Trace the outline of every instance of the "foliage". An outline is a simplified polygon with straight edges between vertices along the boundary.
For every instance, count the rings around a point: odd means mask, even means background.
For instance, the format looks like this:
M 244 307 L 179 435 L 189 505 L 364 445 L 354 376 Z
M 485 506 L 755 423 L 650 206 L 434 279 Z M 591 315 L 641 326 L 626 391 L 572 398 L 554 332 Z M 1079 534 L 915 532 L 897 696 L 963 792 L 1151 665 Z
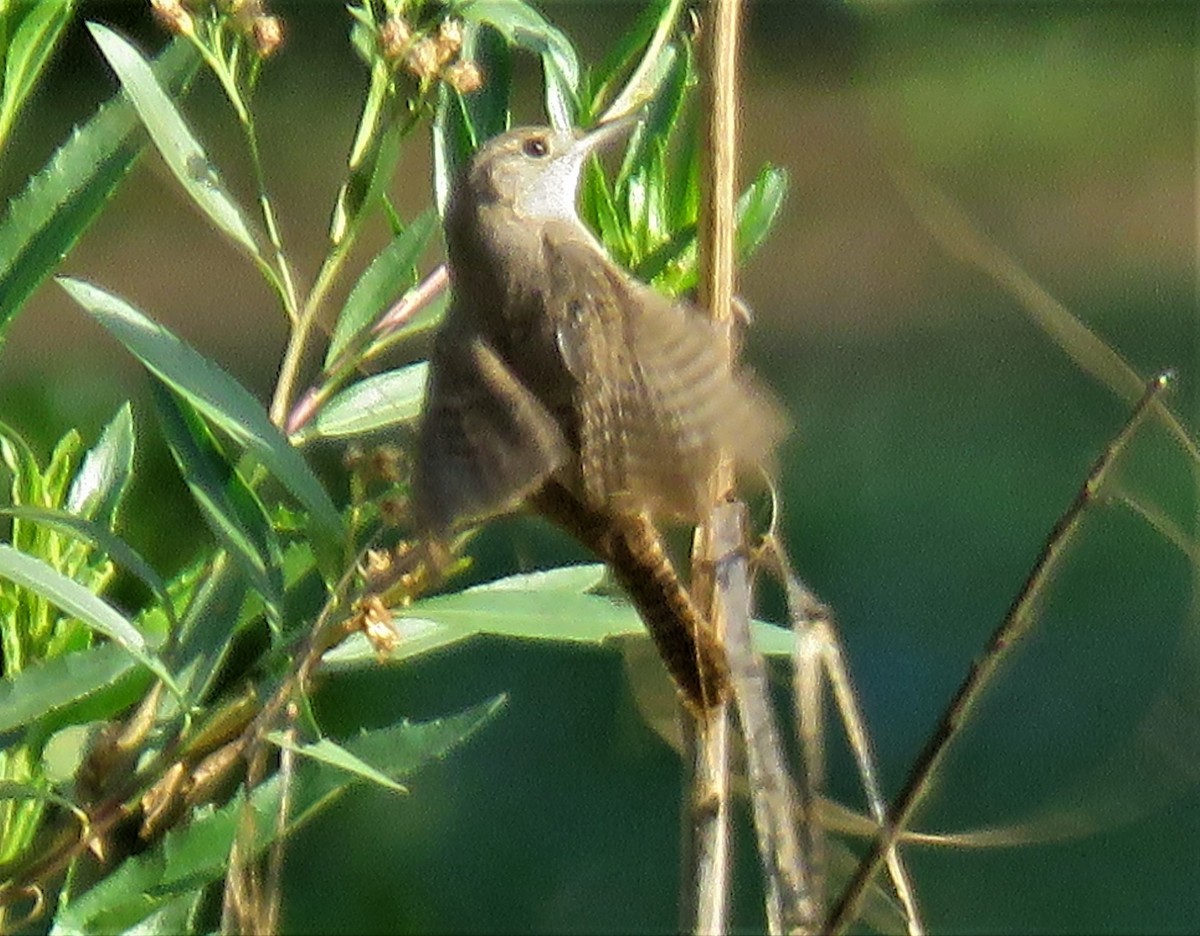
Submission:
M 302 452 L 310 442 L 402 428 L 419 414 L 424 363 L 362 378 L 364 367 L 389 348 L 409 348 L 439 317 L 445 302 L 445 275 L 419 272 L 455 172 L 484 140 L 507 127 L 513 50 L 534 53 L 542 63 L 547 117 L 559 126 L 644 106 L 646 119 L 612 182 L 595 166 L 586 181 L 585 211 L 614 253 L 673 293 L 694 285 L 698 188 L 692 96 L 696 66 L 676 1 L 655 4 L 608 63 L 587 72 L 567 37 L 525 2 L 356 0 L 350 7 L 350 41 L 371 75 L 333 214 L 326 255 L 310 291 L 300 292 L 266 179 L 253 100 L 259 77 L 280 45 L 283 23 L 260 5 L 153 0 L 154 13 L 175 38 L 153 63 L 118 33 L 95 22 L 87 27 L 122 89 L 65 142 L 11 204 L 0 230 L 0 327 L 11 321 L 108 202 L 149 140 L 188 199 L 267 281 L 290 332 L 273 399 L 266 407 L 221 368 L 108 287 L 62 276 L 58 283 L 86 314 L 112 334 L 154 377 L 153 413 L 122 407 L 90 449 L 70 430 L 44 465 L 18 433 L 0 425 L 0 450 L 10 485 L 10 544 L 0 546 L 0 701 L 0 929 L 50 917 L 56 930 L 206 931 L 212 924 L 206 890 L 229 871 L 228 900 L 240 871 L 356 781 L 404 793 L 397 779 L 456 747 L 499 713 L 502 698 L 416 724 L 406 720 L 339 741 L 326 735 L 307 702 L 311 682 L 326 671 L 357 672 L 386 659 L 399 662 L 481 633 L 548 641 L 603 641 L 640 629 L 632 609 L 604 593 L 599 567 L 570 567 L 431 598 L 424 594 L 437 575 L 405 536 L 406 458 L 392 446 L 358 450 L 349 463 L 349 502 L 340 505 Z M 162 433 L 211 538 L 198 537 L 188 568 L 165 581 L 120 534 L 123 497 L 136 475 L 135 442 L 153 421 Z M 0 111 L 0 146 L 74 8 L 67 0 L 37 0 L 22 17 L 0 6 L 0 32 L 11 34 Z M 257 190 L 254 207 L 240 203 L 180 105 L 197 66 L 217 81 L 240 131 Z M 348 272 L 359 235 L 371 218 L 382 218 L 394 235 L 350 287 L 311 387 L 299 394 L 300 364 L 318 341 L 315 325 Z M 432 129 L 436 168 L 427 211 L 403 220 L 385 193 L 399 154 L 426 125 Z M 783 198 L 784 176 L 767 166 L 742 198 L 739 241 L 747 254 L 766 236 Z M 118 571 L 138 583 L 144 600 L 124 608 L 106 597 Z M 67 769 L 49 770 L 46 748 L 53 739 L 68 751 Z M 240 906 L 242 924 L 263 923 L 259 908 Z M 762 624 L 770 648 L 781 642 Z

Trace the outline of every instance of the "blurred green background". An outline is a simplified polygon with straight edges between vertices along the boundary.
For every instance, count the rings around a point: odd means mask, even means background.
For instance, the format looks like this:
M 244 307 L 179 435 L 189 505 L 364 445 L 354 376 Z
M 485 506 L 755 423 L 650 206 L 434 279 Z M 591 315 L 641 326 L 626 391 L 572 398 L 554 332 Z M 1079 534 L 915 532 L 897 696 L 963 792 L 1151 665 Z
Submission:
M 947 255 L 918 224 L 888 179 L 892 166 L 916 167 L 951 196 L 989 236 L 1143 374 L 1178 368 L 1174 407 L 1192 425 L 1196 412 L 1196 86 L 1198 20 L 1193 3 L 772 2 L 752 2 L 744 59 L 744 177 L 765 161 L 788 167 L 793 188 L 778 231 L 744 273 L 741 290 L 756 314 L 745 355 L 785 401 L 795 428 L 781 455 L 785 532 L 798 572 L 836 611 L 889 792 L 896 789 L 951 692 L 1020 587 L 1045 538 L 1128 407 L 1076 367 L 992 280 Z M 507 711 L 466 747 L 413 779 L 406 799 L 366 790 L 337 805 L 289 851 L 284 924 L 289 931 L 668 931 L 676 925 L 680 762 L 635 711 L 619 652 L 483 642 L 413 664 L 327 684 L 317 702 L 331 732 L 438 715 L 508 692 Z M 1030 637 L 971 725 L 918 824 L 931 832 L 1020 825 L 1024 839 L 1048 838 L 1070 813 L 1095 831 L 1062 841 L 908 851 L 930 929 L 943 932 L 1194 932 L 1200 929 L 1200 676 L 1193 565 L 1165 539 L 1118 505 L 1090 512 Z M 272 384 L 285 335 L 261 281 L 199 220 L 156 159 L 146 159 L 63 268 L 128 296 L 264 396 Z M 302 272 L 314 273 L 366 77 L 345 41 L 349 20 L 338 2 L 281 5 L 289 42 L 265 72 L 258 97 L 270 184 Z M 145 376 L 51 284 L 33 297 L 0 355 L 2 417 L 46 445 L 73 424 L 93 434 L 125 398 L 144 399 Z M 0 165 L 0 194 L 7 198 L 113 84 L 78 28 Z M 187 501 L 162 451 L 144 447 L 126 535 L 168 572 L 190 556 L 196 524 L 181 511 L 166 530 L 155 500 Z M 1195 532 L 1195 487 L 1186 458 L 1159 427 L 1147 426 L 1120 466 L 1121 484 Z M 533 520 L 499 522 L 478 540 L 474 579 L 584 556 Z M 546 2 L 544 10 L 594 62 L 639 12 L 637 3 Z M 248 188 L 228 116 L 206 82 L 187 105 L 222 172 Z M 82 11 L 156 46 L 161 41 L 143 4 L 86 2 Z M 739 837 L 738 928 L 761 928 L 752 836 Z M 392 192 L 408 212 L 427 204 L 428 152 L 407 150 Z M 846 754 L 834 734 L 830 788 L 844 803 L 862 805 Z M 520 119 L 539 120 L 537 72 L 528 62 Z M 781 620 L 779 596 L 766 591 L 762 616 Z M 153 432 L 148 412 L 134 411 L 145 436 Z

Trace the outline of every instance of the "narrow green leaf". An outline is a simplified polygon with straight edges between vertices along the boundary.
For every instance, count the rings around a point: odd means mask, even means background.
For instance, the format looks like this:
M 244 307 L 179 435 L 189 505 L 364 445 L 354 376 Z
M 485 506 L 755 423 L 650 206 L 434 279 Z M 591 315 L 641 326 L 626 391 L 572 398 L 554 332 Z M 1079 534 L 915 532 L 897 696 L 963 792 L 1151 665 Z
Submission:
M 373 764 L 381 771 L 394 780 L 408 776 L 426 764 L 443 758 L 466 742 L 501 712 L 507 701 L 506 695 L 499 695 L 455 714 L 422 722 L 413 722 L 405 719 L 389 726 L 362 732 L 342 742 L 347 751 L 366 762 Z
M 544 70 L 547 110 L 553 124 L 561 128 L 573 127 L 578 104 L 577 98 L 580 81 L 580 68 L 574 48 L 566 37 L 537 11 L 522 0 L 467 0 L 456 9 L 465 20 L 494 27 L 509 43 L 541 56 Z
M 159 383 L 154 386 L 154 399 L 167 444 L 209 528 L 220 544 L 239 564 L 252 586 L 262 595 L 272 621 L 277 624 L 282 619 L 282 590 L 280 547 L 263 505 L 222 452 L 196 412 L 185 400 L 173 395 Z
M 179 690 L 168 670 L 148 646 L 142 634 L 123 616 L 111 606 L 76 582 L 66 577 L 41 560 L 21 553 L 9 546 L 0 543 L 0 575 L 41 595 L 66 613 L 79 619 L 86 625 L 111 639 L 154 673 L 178 696 Z
M 645 633 L 633 606 L 603 596 L 579 593 L 564 589 L 492 587 L 478 588 L 419 601 L 393 619 L 401 638 L 387 660 L 402 661 L 482 635 L 524 639 L 597 644 L 618 637 Z M 362 635 L 356 635 L 325 655 L 322 663 L 333 670 L 354 669 L 378 659 L 377 653 Z
M 199 812 L 188 825 L 171 830 L 159 846 L 131 858 L 65 907 L 61 907 L 51 929 L 53 935 L 128 930 L 180 897 L 223 877 L 228 872 L 227 855 L 235 837 L 249 826 L 255 833 L 247 848 L 251 858 L 275 839 L 281 785 L 276 775 L 253 790 L 248 803 L 241 793 L 222 808 Z M 505 701 L 499 697 L 451 716 L 422 723 L 405 723 L 366 733 L 346 742 L 345 747 L 363 760 L 383 765 L 384 772 L 394 780 L 459 746 L 496 715 Z M 361 779 L 319 763 L 304 763 L 297 769 L 291 820 L 284 831 L 292 833 Z
M 501 34 L 493 28 L 468 23 L 464 43 L 463 57 L 476 63 L 486 77 L 484 85 L 478 90 L 462 97 L 463 108 L 469 119 L 476 141 L 481 143 L 507 130 L 510 124 L 510 102 L 512 82 L 512 58 L 511 49 Z
M 66 530 L 91 543 L 105 553 L 118 565 L 135 576 L 153 592 L 164 612 L 173 626 L 178 624 L 164 581 L 141 555 L 107 527 L 71 513 L 48 508 L 26 507 L 0 508 L 0 515 L 6 515 Z
M 450 194 L 460 173 L 479 143 L 469 119 L 462 96 L 443 83 L 439 92 L 439 101 L 433 124 L 434 191 L 439 217 L 444 218 L 448 205 Z
M 600 111 L 609 99 L 617 95 L 616 85 L 633 67 L 635 59 L 643 56 L 643 49 L 653 57 L 643 64 L 643 68 L 652 68 L 661 44 L 653 42 L 657 34 L 673 25 L 673 10 L 680 5 L 680 0 L 659 0 L 646 6 L 633 24 L 615 43 L 611 44 L 593 76 L 594 90 L 586 112 L 581 115 L 589 124 L 599 117 Z M 629 93 L 627 88 L 621 94 Z
M 254 258 L 265 264 L 257 241 L 241 209 L 228 191 L 214 166 L 140 52 L 115 32 L 97 23 L 89 23 L 88 28 L 136 108 L 156 147 L 177 179 L 195 203 L 217 227 Z
M 157 376 L 192 404 L 202 415 L 252 452 L 310 513 L 311 530 L 319 553 L 332 566 L 341 552 L 342 522 L 331 499 L 300 454 L 273 424 L 258 401 L 222 369 L 123 300 L 79 279 L 59 278 L 60 284 L 78 303 L 119 340 Z
M 399 369 L 385 372 L 365 378 L 337 394 L 322 407 L 313 423 L 305 429 L 304 437 L 338 438 L 369 433 L 414 420 L 421 413 L 429 364 L 423 361 Z
M 1 57 L 5 59 L 5 72 L 2 95 L 0 99 L 0 152 L 4 147 L 17 117 L 49 60 L 59 39 L 73 12 L 75 0 L 39 0 L 27 8 Z M 13 18 L 20 13 L 22 6 L 10 7 L 2 16 Z
M 739 263 L 749 259 L 769 234 L 777 219 L 787 192 L 788 180 L 785 170 L 768 165 L 763 168 L 756 180 L 740 195 L 736 208 L 736 227 L 735 236 Z M 697 227 L 694 223 L 680 228 L 670 239 L 638 263 L 634 271 L 638 278 L 648 281 L 655 280 L 673 264 L 695 251 Z M 694 287 L 696 280 L 694 264 L 674 281 L 673 293 L 682 292 Z
M 415 603 L 398 620 L 401 625 L 409 617 L 434 622 L 462 635 L 485 634 L 529 639 L 597 643 L 616 637 L 640 632 L 641 624 L 636 612 L 630 605 L 602 596 L 556 591 L 477 588 L 449 595 L 439 596 Z
M 438 216 L 433 209 L 429 209 L 416 218 L 407 228 L 380 251 L 353 288 L 338 318 L 325 358 L 325 368 L 330 368 L 342 352 L 359 334 L 376 320 L 389 303 L 396 299 L 403 290 L 416 282 L 413 273 L 416 264 L 438 226 Z
M 128 928 L 122 931 L 122 936 L 146 936 L 200 933 L 207 931 L 197 928 L 197 920 L 205 905 L 206 890 L 204 886 L 198 886 L 190 890 L 185 890 L 160 905 L 151 913 Z
M 7 214 L 0 223 L 0 335 L 30 294 L 55 269 L 99 213 L 136 160 L 145 143 L 136 133 L 141 126 L 130 103 L 117 93 L 82 129 L 76 131 L 53 155 L 42 170 L 30 180 L 27 189 L 10 202 Z M 157 78 L 175 94 L 183 89 L 194 75 L 199 55 L 184 40 L 175 40 L 152 65 Z
M 51 790 L 28 783 L 5 779 L 0 781 L 0 800 L 34 800 L 61 807 L 75 814 L 81 825 L 86 826 L 88 819 L 86 813 L 67 798 Z
M 739 198 L 736 208 L 736 241 L 737 253 L 740 261 L 748 260 L 770 234 L 782 208 L 788 188 L 787 170 L 767 164 L 761 169 L 756 179 Z
M 606 578 L 606 566 L 601 563 L 588 563 L 518 574 L 475 586 L 467 591 L 504 591 L 555 592 L 564 591 L 579 594 L 591 591 L 600 585 Z
M 691 76 L 691 55 L 681 52 L 675 45 L 667 45 L 658 58 L 653 73 L 647 77 L 646 93 L 652 96 L 643 107 L 643 120 L 633 133 L 624 155 L 614 185 L 616 192 L 623 193 L 631 178 L 646 170 L 652 149 L 666 143 L 674 134 L 677 118 L 685 100 Z M 670 181 L 658 176 L 656 183 L 664 186 Z
M 37 663 L 8 678 L 0 680 L 0 735 L 6 734 L 52 716 L 111 687 L 138 665 L 126 651 L 115 644 L 104 644 Z
M 95 446 L 86 454 L 72 482 L 66 502 L 66 510 L 106 526 L 111 527 L 132 476 L 135 444 L 131 406 L 127 401 L 103 431 Z
M 248 582 L 237 564 L 225 553 L 220 552 L 184 615 L 179 631 L 180 637 L 169 658 L 179 673 L 189 700 L 197 704 L 206 697 L 213 679 L 230 649 L 237 628 L 233 626 L 246 599 Z
M 289 740 L 283 732 L 275 731 L 267 734 L 267 740 L 277 746 L 318 762 L 324 763 L 398 793 L 408 793 L 406 788 L 330 739 L 325 738 L 309 743 L 299 743 Z

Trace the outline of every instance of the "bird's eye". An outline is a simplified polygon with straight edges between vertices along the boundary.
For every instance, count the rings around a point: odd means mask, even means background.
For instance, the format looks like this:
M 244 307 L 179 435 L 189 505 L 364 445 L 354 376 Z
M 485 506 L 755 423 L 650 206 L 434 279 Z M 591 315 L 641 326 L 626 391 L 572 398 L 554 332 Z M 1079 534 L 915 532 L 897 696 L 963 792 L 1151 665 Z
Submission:
M 541 158 L 547 155 L 549 148 L 546 140 L 542 137 L 531 137 L 525 141 L 522 148 L 525 155 L 534 158 Z

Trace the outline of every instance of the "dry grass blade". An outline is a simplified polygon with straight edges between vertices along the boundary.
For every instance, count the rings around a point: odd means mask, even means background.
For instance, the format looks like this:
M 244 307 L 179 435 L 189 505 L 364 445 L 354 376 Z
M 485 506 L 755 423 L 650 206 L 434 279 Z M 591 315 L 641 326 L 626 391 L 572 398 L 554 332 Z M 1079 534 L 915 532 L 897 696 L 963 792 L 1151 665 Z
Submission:
M 1125 359 L 1093 332 L 1025 271 L 1011 256 L 984 235 L 944 193 L 914 172 L 893 166 L 890 173 L 893 182 L 917 220 L 948 254 L 979 269 L 1014 296 L 1036 324 L 1084 371 L 1130 404 L 1142 397 L 1146 382 Z M 1152 401 L 1152 413 L 1171 433 L 1188 454 L 1194 471 L 1200 474 L 1200 446 L 1170 409 L 1160 399 Z

